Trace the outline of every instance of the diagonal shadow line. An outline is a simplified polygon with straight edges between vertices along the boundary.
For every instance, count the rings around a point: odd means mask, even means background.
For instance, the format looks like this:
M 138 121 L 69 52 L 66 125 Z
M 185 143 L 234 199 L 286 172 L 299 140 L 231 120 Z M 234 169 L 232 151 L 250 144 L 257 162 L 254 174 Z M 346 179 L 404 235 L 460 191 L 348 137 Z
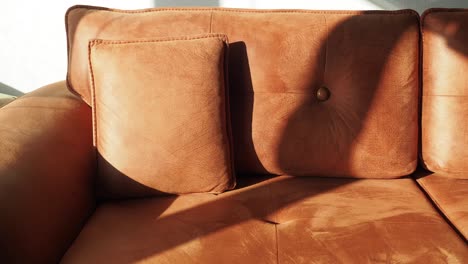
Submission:
M 148 250 L 143 249 L 132 255 L 132 261 L 139 261 L 172 249 L 185 243 L 252 220 L 261 221 L 265 224 L 277 225 L 282 221 L 278 217 L 279 212 L 289 205 L 332 190 L 360 180 L 355 179 L 333 178 L 315 178 L 316 183 L 309 181 L 311 189 L 300 192 L 294 191 L 298 185 L 297 181 L 305 180 L 305 178 L 281 176 L 271 178 L 270 176 L 244 178 L 238 189 L 218 195 L 208 194 L 201 194 L 125 200 L 101 203 L 86 225 L 95 226 L 106 222 L 107 227 L 99 230 L 100 234 L 96 234 L 96 229 L 89 231 L 86 227 L 69 250 L 73 254 L 75 245 L 81 245 L 80 236 L 86 243 L 88 248 L 99 248 L 104 244 L 111 245 L 124 238 L 129 240 L 142 239 L 152 246 Z M 171 206 L 175 203 L 187 203 L 175 211 Z M 121 225 L 127 226 L 130 222 L 136 229 L 120 228 Z M 140 226 L 144 229 L 143 234 L 138 231 Z M 66 262 L 69 256 L 65 255 L 62 261 Z M 269 233 L 268 236 L 272 236 L 276 233 Z M 177 235 L 183 231 L 185 235 Z M 114 211 L 109 215 L 109 210 Z M 100 238 L 95 240 L 96 236 Z
M 161 230 L 174 230 L 174 223 L 182 222 L 192 227 L 198 226 L 197 230 L 203 233 L 197 232 L 196 238 L 200 238 L 232 226 L 239 225 L 250 220 L 258 220 L 275 225 L 280 223 L 277 214 L 287 206 L 300 201 L 317 195 L 321 193 L 325 193 L 356 181 L 352 179 L 322 179 L 326 184 L 317 185 L 315 189 L 312 189 L 307 192 L 291 192 L 291 188 L 298 187 L 294 178 L 284 178 L 278 179 L 273 178 L 246 188 L 221 195 L 212 202 L 205 203 L 174 213 L 164 214 L 154 222 L 154 226 Z M 190 241 L 187 237 L 180 236 L 164 241 L 161 245 L 151 249 L 151 255 L 155 255 L 171 249 Z M 213 222 L 218 223 L 213 226 Z

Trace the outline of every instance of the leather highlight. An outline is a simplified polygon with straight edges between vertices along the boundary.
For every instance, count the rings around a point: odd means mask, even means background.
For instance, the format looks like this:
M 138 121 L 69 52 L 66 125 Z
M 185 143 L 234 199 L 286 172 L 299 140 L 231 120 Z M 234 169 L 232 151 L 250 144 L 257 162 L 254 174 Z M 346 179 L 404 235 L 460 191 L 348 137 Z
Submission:
M 426 168 L 435 172 L 441 172 L 451 177 L 468 179 L 468 120 L 468 77 L 466 73 L 468 69 L 468 49 L 466 43 L 468 43 L 468 10 L 462 9 L 432 9 L 425 12 L 422 23 L 423 37 L 423 85 L 422 132 L 422 159 Z

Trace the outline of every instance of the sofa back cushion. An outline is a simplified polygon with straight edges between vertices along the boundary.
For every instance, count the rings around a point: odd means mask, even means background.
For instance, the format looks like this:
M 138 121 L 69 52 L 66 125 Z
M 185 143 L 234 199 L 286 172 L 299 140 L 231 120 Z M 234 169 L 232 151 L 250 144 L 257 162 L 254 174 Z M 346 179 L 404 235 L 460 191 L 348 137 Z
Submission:
M 164 193 L 177 194 L 200 192 L 219 193 L 235 187 L 235 181 L 231 156 L 231 146 L 227 98 L 228 93 L 225 89 L 225 69 L 227 42 L 225 35 L 207 34 L 187 37 L 123 41 L 103 40 L 92 40 L 89 45 L 89 57 L 93 112 L 94 142 L 97 152 L 97 194 L 103 198 L 123 198 L 145 196 Z
M 230 43 L 229 69 L 231 92 L 231 108 L 236 170 L 241 173 L 355 177 L 390 178 L 407 175 L 415 169 L 417 161 L 418 127 L 419 47 L 419 19 L 416 13 L 410 10 L 354 12 L 290 10 L 256 10 L 189 8 L 174 8 L 127 11 L 81 6 L 70 8 L 67 14 L 67 26 L 69 46 L 69 66 L 68 81 L 71 88 L 89 102 L 88 72 L 85 61 L 87 56 L 86 43 L 91 38 L 119 39 L 142 38 L 215 32 L 228 34 Z
M 423 83 L 422 122 L 422 157 L 424 164 L 429 170 L 437 172 L 445 172 L 454 177 L 468 178 L 468 10 L 458 9 L 430 9 L 423 16 Z

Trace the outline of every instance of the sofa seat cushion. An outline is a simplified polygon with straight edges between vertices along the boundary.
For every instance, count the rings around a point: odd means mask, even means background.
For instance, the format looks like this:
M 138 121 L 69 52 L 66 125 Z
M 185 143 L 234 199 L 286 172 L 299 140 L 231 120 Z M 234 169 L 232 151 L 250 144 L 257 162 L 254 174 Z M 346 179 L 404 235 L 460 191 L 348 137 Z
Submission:
M 255 177 L 239 178 L 238 189 L 221 194 L 197 194 L 105 203 L 99 206 L 63 259 L 65 263 L 301 263 L 389 263 L 468 263 L 468 248 L 463 240 L 438 213 L 413 180 L 408 178 L 389 180 L 367 179 L 360 180 L 305 177 L 278 176 L 273 178 Z
M 430 197 L 437 206 L 466 239 L 468 239 L 468 176 L 463 179 L 458 179 L 444 173 L 425 173 L 427 174 L 418 178 L 417 181 Z

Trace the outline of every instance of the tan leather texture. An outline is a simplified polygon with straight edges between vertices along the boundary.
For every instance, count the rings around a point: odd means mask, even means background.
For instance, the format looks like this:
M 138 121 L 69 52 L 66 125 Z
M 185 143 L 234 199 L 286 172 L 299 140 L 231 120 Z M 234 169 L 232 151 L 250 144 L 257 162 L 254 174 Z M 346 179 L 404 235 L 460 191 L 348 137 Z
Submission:
M 421 173 L 418 178 L 417 181 L 424 190 L 440 210 L 462 235 L 468 240 L 468 178 L 462 178 L 458 179 L 446 173 Z
M 225 66 L 227 54 L 227 41 L 225 35 L 210 34 L 179 38 L 170 38 L 128 41 L 117 41 L 95 40 L 90 42 L 90 62 L 93 103 L 95 145 L 98 153 L 98 162 L 97 191 L 101 197 L 125 197 L 149 195 L 159 193 L 179 194 L 183 193 L 204 192 L 220 193 L 235 186 L 235 180 L 231 158 L 231 148 Z
M 343 11 L 267 10 L 174 8 L 131 11 L 113 10 L 96 7 L 76 6 L 67 12 L 67 22 L 69 49 L 69 67 L 68 78 L 70 87 L 89 102 L 88 72 L 86 64 L 87 40 L 95 38 L 118 39 L 144 38 L 214 32 L 226 33 L 231 41 L 229 64 L 236 169 L 243 173 L 280 174 L 386 178 L 391 178 L 409 174 L 415 169 L 417 160 L 418 122 L 419 50 L 419 16 L 411 10 L 393 11 L 347 12 Z M 323 85 L 329 92 L 329 98 L 322 102 L 315 95 Z
M 93 179 L 95 168 L 95 159 L 93 154 L 91 108 L 67 89 L 65 82 L 59 82 L 39 89 L 21 97 L 0 109 L 0 263 L 57 263 L 76 237 L 94 208 Z
M 449 177 L 462 178 L 468 179 L 468 121 L 468 36 L 468 10 L 456 9 L 433 9 L 426 12 L 423 17 L 423 93 L 422 116 L 422 157 L 424 164 L 429 170 L 437 172 L 445 172 Z
M 366 179 L 362 180 L 280 176 L 271 179 L 259 176 L 239 178 L 239 189 L 218 195 L 206 194 L 193 194 L 170 197 L 103 203 L 97 210 L 63 259 L 63 263 L 238 263 L 347 263 L 402 263 L 460 264 L 468 262 L 468 249 L 464 241 L 437 212 L 412 179 L 394 179 L 390 180 Z

